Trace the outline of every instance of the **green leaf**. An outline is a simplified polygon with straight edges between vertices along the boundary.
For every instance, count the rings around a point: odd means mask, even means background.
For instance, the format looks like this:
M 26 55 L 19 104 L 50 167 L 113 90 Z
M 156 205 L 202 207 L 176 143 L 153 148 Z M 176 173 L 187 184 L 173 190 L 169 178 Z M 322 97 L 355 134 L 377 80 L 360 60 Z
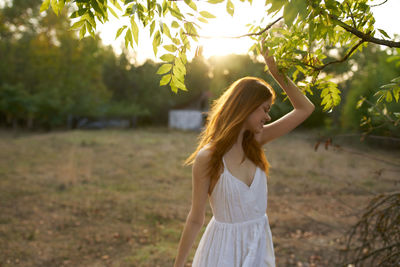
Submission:
M 383 89 L 386 88 L 393 88 L 397 86 L 397 84 L 395 83 L 388 83 L 390 84 L 386 84 L 379 87 Z
M 172 38 L 172 37 L 168 26 L 166 25 L 168 24 L 164 24 L 164 34 L 170 38 L 171 40 Z
M 175 86 L 171 84 L 170 83 L 171 90 L 176 94 L 177 94 L 178 88 Z
M 400 77 L 398 77 L 393 79 L 390 81 L 394 83 L 399 83 L 400 85 Z
M 277 12 L 282 9 L 282 8 L 286 1 L 276 0 L 272 0 L 270 1 L 272 5 L 271 6 L 268 11 L 268 14 L 270 14 L 274 12 Z
M 51 0 L 50 3 L 53 10 L 58 17 L 59 12 L 58 7 L 57 0 Z
M 125 36 L 125 44 L 126 48 L 128 43 L 128 45 L 130 44 L 133 49 L 133 44 L 132 33 L 130 28 L 128 28 L 128 29 Z
M 199 21 L 204 23 L 208 23 L 209 22 L 205 19 L 201 17 L 198 17 L 198 19 Z
M 86 26 L 87 30 L 92 37 L 92 38 L 96 39 L 96 36 L 94 31 L 91 25 L 92 24 L 86 24 Z
M 175 76 L 172 76 L 172 81 L 171 83 L 181 89 L 185 91 L 187 91 L 187 89 L 185 85 L 182 81 L 178 80 L 179 79 Z
M 366 99 L 367 98 L 363 97 L 357 102 L 356 107 L 356 109 L 359 109 L 362 105 Z
M 60 14 L 63 8 L 64 8 L 65 2 L 64 1 L 66 0 L 59 0 L 58 3 L 58 11 Z
M 117 39 L 127 27 L 125 24 L 124 26 L 123 26 L 117 30 L 117 33 L 115 39 Z
M 171 79 L 171 74 L 166 74 L 168 75 L 164 75 L 161 79 L 160 82 L 160 86 L 161 86 L 165 85 L 169 83 Z
M 81 40 L 84 36 L 86 33 L 86 28 L 84 24 L 83 27 L 80 29 L 79 34 L 79 39 Z
M 299 13 L 299 17 L 304 20 L 307 16 L 309 12 L 308 9 L 308 5 L 306 0 L 299 0 L 297 1 L 296 2 L 296 7 Z
M 89 11 L 90 12 L 86 13 L 82 16 L 82 19 L 86 19 L 92 26 L 94 28 L 96 28 L 96 24 L 93 13 Z
M 173 75 L 182 76 L 186 75 L 185 74 L 182 70 L 175 65 L 173 69 Z
M 387 38 L 391 39 L 390 38 L 390 36 L 382 29 L 378 29 L 379 32 Z
M 391 91 L 388 90 L 386 93 L 386 102 L 392 102 L 392 96 Z
M 224 2 L 226 0 L 208 0 L 207 2 L 211 4 L 216 4 Z
M 314 36 L 315 28 L 314 22 L 315 21 L 311 20 L 308 25 L 309 43 L 310 41 L 310 43 L 314 40 Z
M 132 16 L 131 19 L 131 26 L 134 38 L 137 45 L 138 45 L 138 37 L 139 29 L 134 19 L 134 16 Z
M 179 46 L 181 43 L 180 39 L 178 38 L 172 38 L 173 43 Z
M 207 11 L 200 11 L 200 15 L 205 18 L 216 18 L 215 16 Z
M 186 74 L 186 69 L 181 57 L 177 57 L 175 61 L 175 65 L 174 68 L 178 68 L 179 70 L 182 74 Z
M 41 3 L 40 12 L 42 12 L 48 9 L 50 5 L 50 0 L 44 0 L 42 4 Z
M 173 28 L 178 28 L 181 26 L 175 21 L 173 21 L 171 25 Z
M 100 6 L 98 2 L 95 0 L 90 0 L 90 3 L 93 8 L 96 12 L 97 13 L 100 15 L 101 15 L 101 17 L 105 18 L 106 16 L 106 15 L 103 10 Z
M 157 31 L 154 36 L 153 39 L 153 44 L 152 42 L 154 54 L 156 57 L 157 53 L 158 47 L 160 45 L 161 41 L 161 36 L 159 31 Z
M 181 13 L 177 5 L 175 4 L 177 3 L 173 3 L 173 7 L 169 7 L 168 5 L 168 10 L 170 11 L 171 15 L 178 19 L 179 20 L 183 20 L 184 18 L 184 17 Z
M 297 16 L 298 12 L 298 11 L 295 4 L 296 0 L 291 0 L 291 1 L 287 3 L 284 7 L 283 15 L 284 19 L 286 25 L 290 27 Z
M 108 5 L 108 9 L 113 16 L 118 19 L 120 18 L 118 16 L 113 9 L 109 6 Z
M 150 37 L 152 35 L 155 27 L 155 22 L 154 19 L 150 26 Z
M 84 26 L 85 20 L 81 20 L 76 22 L 71 26 L 71 28 L 69 29 L 74 30 L 80 28 L 83 24 Z
M 198 35 L 197 31 L 194 27 L 192 23 L 188 22 L 187 21 L 184 25 L 184 27 L 187 33 L 192 35 L 189 36 L 194 39 L 196 41 L 197 41 L 197 37 Z
M 393 89 L 393 93 L 396 103 L 399 101 L 400 91 L 400 87 L 395 88 Z
M 185 3 L 194 10 L 197 11 L 197 7 L 193 1 L 191 0 L 184 0 Z
M 174 45 L 166 45 L 162 46 L 165 47 L 163 48 L 170 52 L 175 52 L 177 49 L 178 48 Z
M 234 15 L 234 6 L 232 2 L 230 1 L 232 0 L 228 0 L 227 3 L 226 7 L 226 11 L 232 16 Z
M 166 62 L 170 62 L 174 61 L 175 57 L 173 54 L 165 54 L 161 56 L 160 59 Z
M 162 11 L 162 6 L 158 3 L 156 4 L 158 13 L 161 17 Z
M 162 5 L 163 15 L 164 16 L 165 16 L 167 11 L 168 11 L 168 5 L 169 5 L 167 0 L 164 0 Z
M 72 13 L 69 18 L 76 18 L 84 15 L 87 11 L 87 9 L 82 9 L 78 10 Z
M 112 2 L 115 7 L 119 10 L 122 11 L 122 9 L 118 2 L 118 0 L 113 0 Z
M 164 74 L 170 71 L 172 67 L 172 64 L 164 64 L 158 69 L 157 74 Z
M 374 96 L 378 96 L 377 102 L 380 102 L 383 98 L 385 95 L 387 90 L 379 90 L 381 91 L 377 91 L 374 95 Z

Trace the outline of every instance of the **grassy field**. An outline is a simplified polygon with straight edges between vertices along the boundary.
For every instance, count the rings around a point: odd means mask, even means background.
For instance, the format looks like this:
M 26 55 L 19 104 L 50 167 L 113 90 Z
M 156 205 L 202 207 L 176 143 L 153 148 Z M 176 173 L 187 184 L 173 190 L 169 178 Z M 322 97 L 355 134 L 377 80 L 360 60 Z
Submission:
M 191 202 L 191 166 L 182 166 L 183 161 L 195 148 L 198 133 L 156 128 L 149 129 L 58 132 L 42 134 L 15 134 L 0 131 L 0 266 L 172 266 L 180 236 Z M 386 163 L 344 151 L 320 148 L 314 152 L 317 132 L 303 132 L 295 131 L 265 146 L 266 154 L 272 166 L 268 182 L 268 212 L 278 266 L 330 266 L 336 255 L 336 249 L 342 246 L 341 238 L 346 231 L 359 217 L 373 194 L 392 191 L 396 188 L 397 173 Z M 400 164 L 400 151 L 386 151 L 361 145 L 351 147 L 347 144 L 347 148 Z M 190 255 L 191 261 L 205 225 L 198 237 Z M 207 212 L 207 223 L 212 215 L 209 206 Z

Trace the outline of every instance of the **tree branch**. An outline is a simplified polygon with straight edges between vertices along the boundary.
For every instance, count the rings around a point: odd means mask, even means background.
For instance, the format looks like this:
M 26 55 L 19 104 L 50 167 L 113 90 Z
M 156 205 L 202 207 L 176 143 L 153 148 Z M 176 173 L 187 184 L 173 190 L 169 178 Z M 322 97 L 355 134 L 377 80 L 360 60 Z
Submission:
M 283 17 L 280 17 L 268 25 L 262 30 L 256 33 L 250 33 L 242 35 L 236 36 L 222 36 L 217 38 L 227 38 L 233 39 L 245 37 L 251 36 L 255 36 L 263 34 L 264 32 L 268 30 L 275 24 L 280 21 Z M 215 36 L 204 36 L 188 33 L 184 32 L 185 35 L 191 36 L 208 39 L 216 38 Z
M 370 7 L 376 7 L 384 4 L 389 0 L 384 0 L 382 3 L 374 5 L 370 5 Z
M 391 47 L 395 47 L 400 48 L 400 42 L 391 41 L 382 39 L 379 39 L 374 37 L 369 34 L 364 33 L 353 27 L 345 23 L 338 19 L 338 17 L 332 14 L 328 14 L 329 17 L 333 20 L 341 27 L 347 31 L 355 35 L 364 41 L 386 46 Z
M 381 253 L 382 251 L 389 250 L 389 251 L 394 247 L 400 246 L 400 242 L 396 243 L 395 243 L 388 246 L 377 249 L 359 258 L 354 260 L 353 262 L 352 262 L 348 264 L 354 264 L 362 261 L 368 258 L 377 254 Z
M 302 64 L 313 69 L 317 71 L 320 71 L 329 65 L 343 62 L 347 60 L 351 55 L 361 44 L 365 42 L 366 41 L 360 40 L 357 44 L 353 46 L 347 54 L 341 59 L 326 63 L 326 64 L 319 66 L 313 66 L 315 65 L 305 63 L 301 61 L 291 61 L 298 64 Z
M 319 71 L 323 69 L 329 65 L 343 62 L 347 60 L 352 54 L 361 44 L 365 42 L 362 38 L 357 44 L 353 46 L 350 50 L 342 59 L 330 62 L 327 63 L 321 66 L 317 67 L 312 65 L 307 65 L 314 69 Z
M 374 156 L 371 156 L 370 154 L 351 149 L 338 145 L 328 144 L 334 147 L 335 149 L 358 155 L 384 163 L 395 167 L 399 167 L 400 165 L 396 162 L 387 161 L 386 159 L 382 159 Z
M 385 119 L 391 123 L 395 123 L 395 119 L 394 121 L 388 114 L 386 114 L 381 110 L 376 107 L 373 103 L 366 99 L 363 100 L 368 103 L 368 104 L 382 115 Z
M 351 10 L 351 8 L 348 2 L 346 2 L 349 9 L 351 20 L 352 18 L 353 26 L 356 28 L 357 27 L 353 14 Z

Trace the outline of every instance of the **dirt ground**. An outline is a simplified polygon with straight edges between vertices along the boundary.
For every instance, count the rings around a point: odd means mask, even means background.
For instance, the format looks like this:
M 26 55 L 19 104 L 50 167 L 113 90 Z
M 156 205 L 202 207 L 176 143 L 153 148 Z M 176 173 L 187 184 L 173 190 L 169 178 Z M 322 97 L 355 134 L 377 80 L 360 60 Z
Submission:
M 180 236 L 191 202 L 191 166 L 182 166 L 183 161 L 195 150 L 198 133 L 158 128 L 147 129 L 55 132 L 51 133 L 22 133 L 0 132 L 0 266 L 172 266 Z M 268 214 L 274 243 L 277 266 L 333 266 L 338 254 L 337 249 L 343 247 L 343 236 L 362 214 L 364 208 L 375 194 L 399 190 L 398 168 L 390 163 L 400 165 L 400 151 L 388 150 L 363 144 L 338 142 L 343 149 L 325 148 L 321 145 L 315 152 L 318 131 L 295 131 L 266 145 L 265 152 L 271 166 L 268 182 Z M 204 225 L 190 254 L 188 267 L 194 255 L 195 250 L 206 225 Z M 206 223 L 213 216 L 208 206 Z

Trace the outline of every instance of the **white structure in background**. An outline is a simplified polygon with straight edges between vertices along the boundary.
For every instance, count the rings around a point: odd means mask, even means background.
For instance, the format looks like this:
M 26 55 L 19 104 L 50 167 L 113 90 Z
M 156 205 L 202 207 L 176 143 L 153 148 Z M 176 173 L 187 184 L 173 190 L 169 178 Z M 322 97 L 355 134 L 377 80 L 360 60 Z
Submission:
M 210 92 L 209 91 L 203 92 L 191 100 L 181 105 L 175 107 L 169 111 L 169 128 L 173 128 L 185 130 L 195 130 L 199 131 L 203 126 L 206 115 L 208 111 L 209 106 L 208 101 L 210 96 Z
M 200 110 L 170 110 L 169 113 L 169 126 L 170 128 L 174 128 L 186 130 L 197 130 L 201 128 L 203 123 L 203 116 Z

